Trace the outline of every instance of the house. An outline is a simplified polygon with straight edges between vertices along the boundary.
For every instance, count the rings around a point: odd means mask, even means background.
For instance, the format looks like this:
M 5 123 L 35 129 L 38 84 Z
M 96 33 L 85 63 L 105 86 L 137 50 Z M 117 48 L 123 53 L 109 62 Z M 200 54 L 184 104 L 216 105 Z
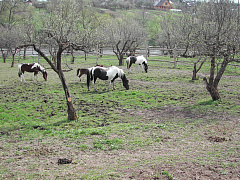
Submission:
M 32 5 L 32 0 L 25 0 L 25 4 Z
M 161 0 L 159 1 L 154 4 L 154 8 L 157 10 L 168 10 L 173 9 L 173 8 L 170 3 L 169 0 Z

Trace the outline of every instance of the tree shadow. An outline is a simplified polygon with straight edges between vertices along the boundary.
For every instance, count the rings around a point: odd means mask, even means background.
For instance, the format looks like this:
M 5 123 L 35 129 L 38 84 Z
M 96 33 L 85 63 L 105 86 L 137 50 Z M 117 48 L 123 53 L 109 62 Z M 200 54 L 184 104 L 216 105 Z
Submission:
M 217 101 L 209 100 L 207 101 L 200 102 L 197 104 L 202 106 L 203 104 L 203 106 L 212 105 L 217 105 L 222 102 L 220 101 L 222 100 L 215 100 Z

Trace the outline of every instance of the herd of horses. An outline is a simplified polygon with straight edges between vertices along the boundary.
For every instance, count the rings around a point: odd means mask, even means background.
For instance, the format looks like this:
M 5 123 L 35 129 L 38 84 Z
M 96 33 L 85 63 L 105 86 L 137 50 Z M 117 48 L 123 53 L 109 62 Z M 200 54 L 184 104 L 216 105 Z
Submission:
M 108 91 L 110 88 L 111 84 L 113 84 L 113 89 L 115 89 L 114 84 L 115 79 L 120 78 L 121 78 L 124 87 L 128 90 L 129 88 L 129 82 L 123 70 L 115 66 L 105 67 L 101 65 L 96 65 L 96 66 L 88 68 L 78 68 L 77 71 L 77 75 L 79 78 L 84 74 L 88 75 L 87 76 L 87 87 L 89 91 L 90 89 L 90 82 L 94 83 L 93 84 L 94 90 L 97 91 L 96 86 L 95 88 L 95 83 L 98 78 L 102 80 L 108 80 L 109 82 Z M 40 64 L 36 63 L 31 63 L 33 64 L 27 63 L 23 63 L 18 65 L 18 70 L 19 70 L 18 74 L 20 78 L 21 83 L 23 78 L 24 82 L 25 82 L 24 75 L 25 72 L 27 72 L 33 73 L 33 82 L 35 82 L 35 78 L 37 81 L 37 76 L 39 72 L 42 73 L 44 79 L 47 81 L 47 73 L 45 69 Z M 142 67 L 142 71 L 143 69 L 147 74 L 148 67 L 146 58 L 143 57 L 145 56 L 136 56 L 138 57 L 133 56 L 129 56 L 126 60 L 127 68 L 129 72 L 130 70 L 130 66 L 131 68 L 132 64 L 136 64 Z

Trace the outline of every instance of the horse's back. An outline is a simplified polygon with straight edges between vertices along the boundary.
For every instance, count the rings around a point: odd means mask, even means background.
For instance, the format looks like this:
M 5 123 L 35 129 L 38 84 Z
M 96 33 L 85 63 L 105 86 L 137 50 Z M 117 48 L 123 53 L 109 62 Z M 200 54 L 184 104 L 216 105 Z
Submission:
M 137 56 L 137 61 L 134 63 L 139 64 L 140 64 L 144 62 L 147 63 L 147 62 L 146 58 L 142 55 L 141 56 Z

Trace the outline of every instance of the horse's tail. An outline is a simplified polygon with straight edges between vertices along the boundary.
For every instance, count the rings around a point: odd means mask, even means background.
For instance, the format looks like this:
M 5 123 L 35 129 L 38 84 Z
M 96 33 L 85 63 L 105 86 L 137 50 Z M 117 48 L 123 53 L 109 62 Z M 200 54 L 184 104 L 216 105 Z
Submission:
M 19 64 L 18 67 L 19 72 L 18 73 L 19 78 L 20 77 L 22 73 L 22 72 L 21 68 L 23 64 Z
M 89 91 L 90 82 L 92 78 L 91 79 L 92 75 L 92 70 L 88 70 L 87 73 L 87 86 Z

